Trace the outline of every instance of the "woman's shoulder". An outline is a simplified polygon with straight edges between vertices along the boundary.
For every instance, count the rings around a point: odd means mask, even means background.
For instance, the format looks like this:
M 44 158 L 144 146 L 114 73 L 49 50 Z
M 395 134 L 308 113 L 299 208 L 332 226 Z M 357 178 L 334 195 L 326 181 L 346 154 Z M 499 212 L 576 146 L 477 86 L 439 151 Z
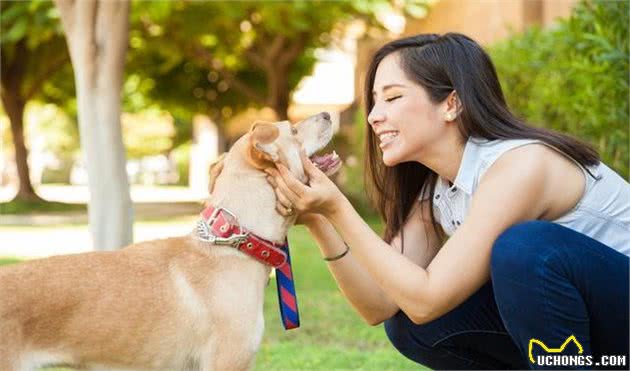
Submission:
M 559 161 L 563 156 L 541 143 L 535 142 L 523 142 L 521 143 L 509 143 L 500 151 L 494 156 L 489 156 L 482 159 L 478 179 L 479 181 L 490 169 L 500 167 L 504 169 L 534 168 L 547 175 L 551 175 L 558 170 L 561 165 L 567 164 Z
M 506 152 L 520 147 L 527 146 L 531 148 L 534 144 L 546 145 L 543 141 L 536 139 L 529 139 L 525 138 L 521 139 L 500 139 L 490 140 L 476 137 L 472 137 L 468 139 L 466 146 L 466 150 L 476 154 L 484 161 L 495 160 Z
M 477 171 L 477 176 L 479 180 L 487 171 L 496 162 L 501 158 L 503 162 L 510 162 L 514 166 L 522 166 L 524 162 L 538 161 L 542 162 L 544 166 L 552 170 L 556 167 L 566 168 L 571 167 L 582 168 L 582 166 L 569 156 L 548 143 L 538 139 L 509 139 L 489 140 L 476 138 L 472 138 L 466 145 L 471 147 L 470 152 L 476 155 Z
M 485 174 L 494 164 L 499 158 L 504 157 L 503 155 L 516 149 L 521 148 L 515 156 L 513 153 L 507 161 L 520 162 L 524 160 L 530 161 L 536 158 L 535 156 L 541 152 L 540 146 L 531 146 L 528 144 L 539 144 L 540 141 L 532 139 L 500 139 L 492 140 L 476 137 L 470 137 L 466 142 L 456 181 L 457 185 L 470 195 L 474 192 Z
M 583 167 L 574 160 L 543 142 L 538 141 L 525 143 L 511 148 L 496 160 L 497 165 L 506 168 L 525 168 L 533 166 L 541 174 L 542 190 L 541 198 L 547 198 L 546 209 L 539 219 L 550 220 L 558 218 L 574 208 L 578 204 L 585 194 L 588 179 Z

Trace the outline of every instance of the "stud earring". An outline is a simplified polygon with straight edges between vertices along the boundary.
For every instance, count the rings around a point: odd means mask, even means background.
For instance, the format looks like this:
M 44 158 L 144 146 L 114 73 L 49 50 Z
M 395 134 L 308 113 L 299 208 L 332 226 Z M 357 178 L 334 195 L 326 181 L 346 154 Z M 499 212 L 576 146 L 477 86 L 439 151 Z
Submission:
M 451 121 L 454 120 L 455 116 L 453 113 L 450 113 L 446 114 L 445 118 L 447 121 Z

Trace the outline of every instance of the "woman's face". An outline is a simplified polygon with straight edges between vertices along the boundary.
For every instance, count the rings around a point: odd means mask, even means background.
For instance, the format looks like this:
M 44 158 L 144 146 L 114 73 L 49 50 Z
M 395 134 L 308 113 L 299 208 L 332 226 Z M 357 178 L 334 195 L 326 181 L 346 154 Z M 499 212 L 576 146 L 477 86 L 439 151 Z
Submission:
M 375 134 L 383 155 L 383 161 L 386 166 L 393 166 L 402 162 L 413 161 L 421 162 L 423 152 L 430 145 L 444 135 L 445 128 L 439 104 L 432 103 L 425 89 L 416 83 L 408 79 L 399 64 L 399 58 L 397 53 L 392 53 L 384 58 L 377 68 L 373 89 L 374 105 L 368 116 L 368 121 Z

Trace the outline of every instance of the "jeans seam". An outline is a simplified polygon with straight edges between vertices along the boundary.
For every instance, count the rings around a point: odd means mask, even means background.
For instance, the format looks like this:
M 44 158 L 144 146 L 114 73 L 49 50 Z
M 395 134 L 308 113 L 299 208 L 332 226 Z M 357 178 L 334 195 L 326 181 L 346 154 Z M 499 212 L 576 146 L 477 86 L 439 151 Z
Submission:
M 554 256 L 559 255 L 560 251 L 559 249 L 554 249 L 553 251 L 543 258 L 542 264 L 538 268 L 540 271 L 543 281 L 541 285 L 543 289 L 544 309 L 543 313 L 545 318 L 552 318 L 549 310 L 550 309 L 547 278 L 548 272 L 553 270 L 548 263 Z M 556 272 L 563 276 L 569 283 L 569 284 L 575 288 L 579 296 L 584 300 L 580 291 L 575 285 L 569 278 L 565 276 L 564 272 Z M 587 311 L 588 314 L 588 308 Z
M 465 330 L 463 331 L 456 332 L 445 337 L 433 343 L 432 348 L 434 348 L 441 343 L 446 340 L 456 335 L 468 333 L 488 333 L 495 334 L 511 336 L 507 332 L 487 330 Z M 476 360 L 469 358 L 463 357 L 462 355 L 452 352 L 446 347 L 439 348 L 453 357 L 463 360 L 472 364 L 476 365 L 481 368 L 490 369 L 489 366 Z
M 450 355 L 455 358 L 457 358 L 478 366 L 478 368 L 488 369 L 492 369 L 487 365 L 479 362 L 473 359 L 468 358 L 464 357 L 445 348 L 442 348 L 442 350 Z
M 440 343 L 456 335 L 459 335 L 467 333 L 486 333 L 504 335 L 508 335 L 509 337 L 509 333 L 501 331 L 483 330 L 464 330 L 462 331 L 456 332 L 448 335 L 445 337 L 434 342 L 431 346 L 434 347 L 438 345 Z
M 541 286 L 542 286 L 544 307 L 543 310 L 543 318 L 550 318 L 548 295 L 547 278 L 545 277 L 548 273 L 545 272 L 546 269 L 550 269 L 547 267 L 547 263 L 553 254 L 557 253 L 558 249 L 555 249 L 545 257 L 543 259 L 542 263 L 538 267 L 539 273 L 543 278 Z M 529 352 L 529 344 L 528 346 L 528 354 Z M 532 340 L 528 340 L 528 343 Z M 529 357 L 529 354 L 526 355 Z

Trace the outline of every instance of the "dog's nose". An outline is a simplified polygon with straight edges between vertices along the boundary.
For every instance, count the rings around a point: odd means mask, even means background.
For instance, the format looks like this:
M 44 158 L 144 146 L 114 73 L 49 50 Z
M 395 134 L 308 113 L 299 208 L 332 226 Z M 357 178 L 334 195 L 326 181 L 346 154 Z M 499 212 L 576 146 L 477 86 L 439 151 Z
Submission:
M 330 120 L 330 114 L 327 112 L 321 112 L 320 114 L 322 117 L 323 118 L 326 120 Z

